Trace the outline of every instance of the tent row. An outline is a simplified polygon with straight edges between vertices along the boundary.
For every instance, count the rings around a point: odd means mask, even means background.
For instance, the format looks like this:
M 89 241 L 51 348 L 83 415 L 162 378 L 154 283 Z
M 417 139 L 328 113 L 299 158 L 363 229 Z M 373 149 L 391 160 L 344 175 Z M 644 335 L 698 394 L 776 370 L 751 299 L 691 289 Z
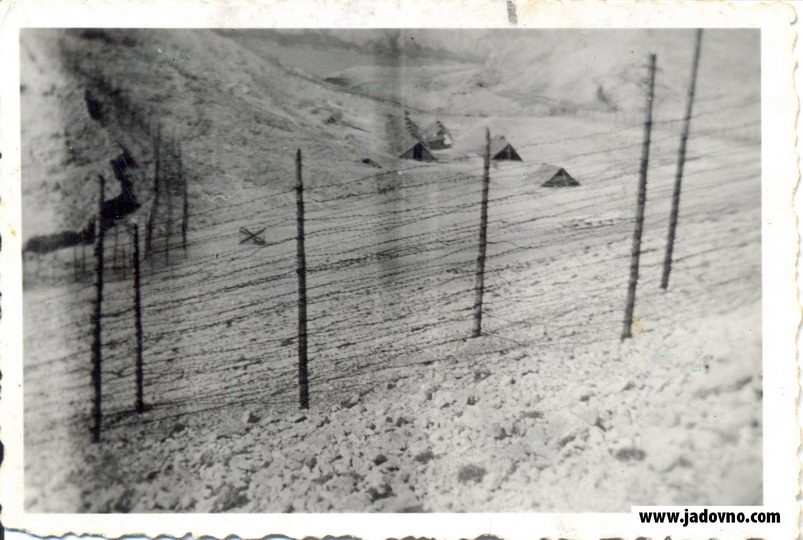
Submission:
M 405 110 L 404 122 L 405 132 L 400 142 L 398 156 L 405 159 L 413 159 L 423 161 L 435 161 L 436 159 L 431 151 L 451 148 L 454 142 L 451 132 L 438 118 L 423 130 L 410 118 L 409 113 Z M 491 140 L 491 159 L 498 160 L 522 161 L 521 157 L 504 135 L 495 135 Z
M 401 135 L 396 151 L 399 158 L 421 161 L 437 161 L 431 150 L 441 150 L 451 148 L 455 142 L 449 129 L 438 119 L 422 130 L 410 117 L 406 110 L 404 116 L 404 131 Z M 562 167 L 549 164 L 542 164 L 538 169 L 527 176 L 532 179 L 538 181 L 546 179 L 542 184 L 543 187 L 572 187 L 581 185 Z M 490 141 L 490 159 L 497 161 L 522 161 L 521 157 L 513 146 L 504 135 L 493 135 Z M 485 148 L 484 142 L 478 150 L 480 154 L 484 154 Z

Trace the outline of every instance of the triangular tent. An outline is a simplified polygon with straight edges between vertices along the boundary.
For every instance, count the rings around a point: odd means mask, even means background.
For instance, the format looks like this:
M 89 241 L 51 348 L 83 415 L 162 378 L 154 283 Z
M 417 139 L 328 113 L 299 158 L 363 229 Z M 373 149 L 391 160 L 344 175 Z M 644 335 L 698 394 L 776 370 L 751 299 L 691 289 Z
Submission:
M 420 161 L 437 161 L 425 144 L 418 140 L 417 140 L 410 136 L 404 136 L 398 145 L 396 153 L 400 158 L 407 159 L 412 159 Z
M 387 150 L 393 155 L 405 159 L 412 159 L 420 161 L 436 161 L 427 145 L 419 138 L 413 134 L 417 132 L 421 135 L 420 129 L 409 117 L 406 111 L 403 117 L 391 115 L 387 115 L 386 130 Z
M 564 168 L 548 164 L 544 164 L 531 176 L 538 181 L 546 180 L 541 185 L 544 187 L 573 187 L 578 186 L 581 184 L 569 174 Z
M 492 160 L 507 160 L 522 161 L 521 157 L 503 135 L 496 135 L 491 138 L 490 155 Z
M 438 119 L 425 129 L 423 133 L 425 141 L 430 148 L 435 149 L 442 149 L 449 148 L 453 145 L 453 140 L 450 132 Z

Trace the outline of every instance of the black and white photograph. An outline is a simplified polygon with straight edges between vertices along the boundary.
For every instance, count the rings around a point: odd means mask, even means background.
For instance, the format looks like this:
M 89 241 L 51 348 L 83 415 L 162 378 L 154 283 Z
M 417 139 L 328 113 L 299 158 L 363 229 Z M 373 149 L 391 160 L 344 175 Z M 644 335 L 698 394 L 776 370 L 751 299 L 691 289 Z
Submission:
M 49 28 L 20 31 L 25 497 L 26 511 L 78 513 L 204 512 L 622 512 L 634 505 L 762 505 L 761 81 L 760 32 L 754 29 L 179 29 Z
M 583 540 L 668 539 L 775 540 L 795 529 L 799 434 L 796 360 L 800 314 L 797 255 L 794 59 L 793 7 L 623 2 L 615 6 L 520 1 L 462 2 L 234 1 L 227 6 L 189 0 L 160 5 L 32 0 L 0 9 L 0 225 L 0 373 L 0 518 L 15 540 L 90 534 L 100 538 L 270 538 Z M 707 512 L 744 518 L 728 524 L 695 524 Z M 658 525 L 673 514 L 692 523 Z

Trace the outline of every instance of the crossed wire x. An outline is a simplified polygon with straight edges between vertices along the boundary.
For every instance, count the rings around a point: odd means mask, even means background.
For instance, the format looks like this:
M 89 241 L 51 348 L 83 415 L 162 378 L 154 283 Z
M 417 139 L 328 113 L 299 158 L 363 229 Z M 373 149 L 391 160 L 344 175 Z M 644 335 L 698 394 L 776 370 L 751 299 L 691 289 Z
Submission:
M 246 227 L 240 227 L 239 232 L 245 236 L 240 240 L 239 244 L 253 243 L 259 246 L 266 246 L 267 244 L 265 240 L 260 235 L 267 229 L 265 228 L 258 231 L 254 232 L 249 231 Z

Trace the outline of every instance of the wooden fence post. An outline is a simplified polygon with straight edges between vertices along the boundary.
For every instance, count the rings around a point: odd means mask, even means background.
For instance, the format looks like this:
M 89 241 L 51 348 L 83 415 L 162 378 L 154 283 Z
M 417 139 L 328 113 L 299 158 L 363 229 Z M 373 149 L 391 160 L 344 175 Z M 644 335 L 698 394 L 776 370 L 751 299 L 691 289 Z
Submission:
M 654 93 L 655 71 L 656 57 L 654 53 L 649 56 L 649 76 L 646 106 L 646 118 L 644 126 L 644 137 L 642 149 L 637 199 L 637 207 L 634 232 L 632 245 L 630 273 L 621 341 L 631 338 L 636 291 L 639 272 L 639 266 L 644 217 L 644 212 L 646 201 L 647 176 L 651 138 L 652 116 L 652 109 Z
M 93 417 L 94 423 L 91 429 L 93 442 L 100 442 L 102 414 L 101 404 L 102 400 L 101 371 L 102 358 L 101 325 L 103 289 L 104 245 L 103 206 L 105 195 L 105 178 L 98 174 L 100 191 L 95 239 L 96 275 L 96 295 L 94 307 L 93 324 L 94 322 L 92 345 L 92 379 L 94 390 L 94 402 Z
M 143 396 L 143 336 L 142 325 L 141 302 L 140 262 L 139 239 L 139 227 L 136 222 L 131 225 L 132 233 L 132 257 L 134 296 L 135 329 L 136 343 L 136 362 L 135 366 L 136 388 L 136 401 L 135 405 L 136 411 L 141 413 L 145 410 L 145 406 Z
M 298 148 L 296 156 L 296 188 L 297 210 L 297 266 L 298 288 L 298 372 L 300 409 L 309 409 L 308 351 L 307 346 L 307 306 L 306 283 L 306 269 L 304 235 L 304 211 L 301 149 Z
M 676 170 L 666 247 L 661 283 L 661 289 L 666 290 L 668 286 L 671 269 L 676 230 L 678 221 L 680 194 L 686 153 L 686 149 L 694 100 L 703 29 L 697 29 L 690 84 L 688 89 L 686 109 L 683 123 Z
M 478 337 L 482 335 L 482 317 L 484 286 L 484 274 L 486 257 L 487 239 L 488 203 L 490 179 L 490 133 L 489 128 L 486 128 L 486 146 L 484 156 L 483 179 L 479 239 L 479 247 L 475 277 L 474 325 L 472 337 Z

